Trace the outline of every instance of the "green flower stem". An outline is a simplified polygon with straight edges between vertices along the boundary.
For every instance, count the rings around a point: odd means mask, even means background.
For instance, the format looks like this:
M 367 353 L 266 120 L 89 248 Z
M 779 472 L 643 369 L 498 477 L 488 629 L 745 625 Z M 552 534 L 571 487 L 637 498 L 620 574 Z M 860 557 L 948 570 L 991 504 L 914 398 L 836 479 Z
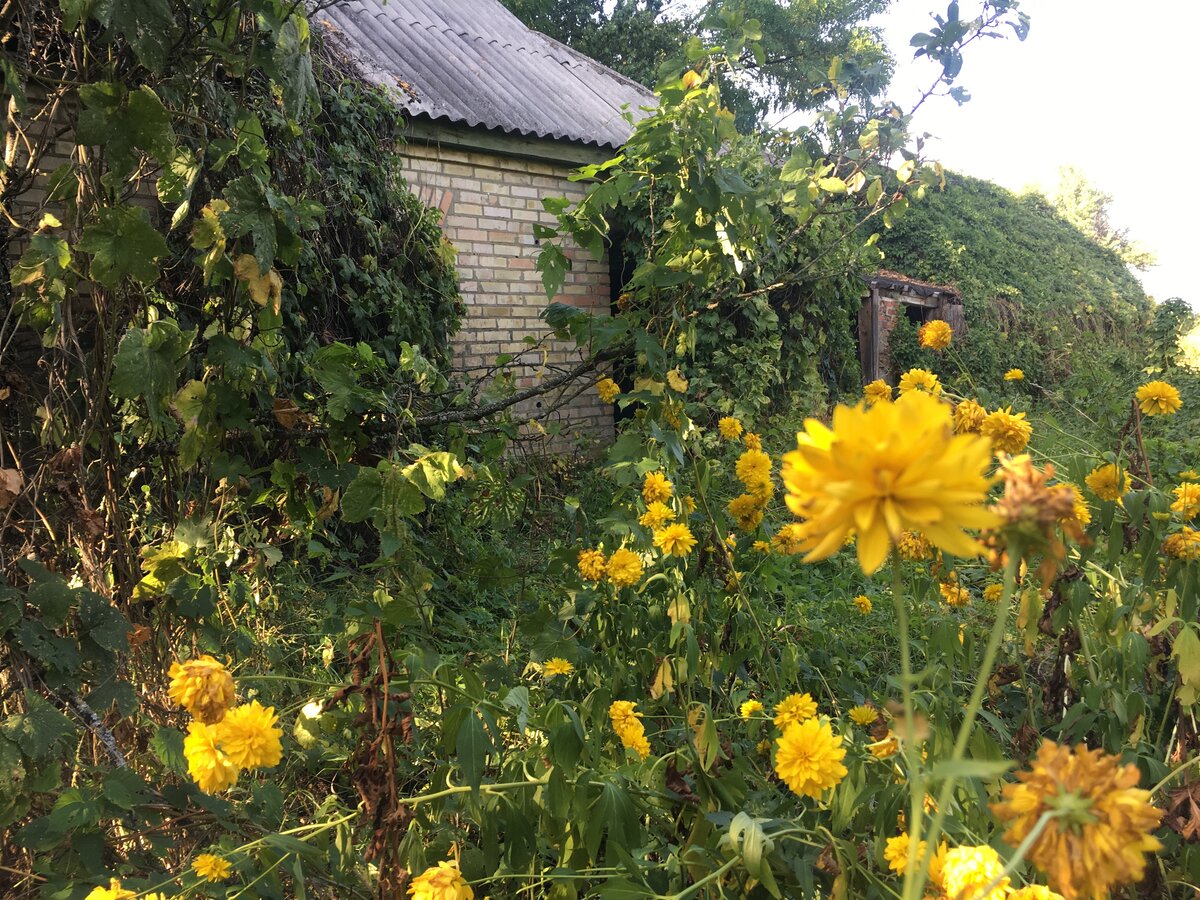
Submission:
M 996 618 L 964 717 L 959 729 L 950 762 L 958 762 L 965 758 L 966 750 L 975 720 L 981 708 L 984 694 L 1005 632 L 1011 600 L 1015 591 L 1016 574 L 1020 559 L 1020 554 L 1011 553 L 1004 574 L 1002 598 L 998 601 Z M 937 798 L 937 807 L 929 833 L 920 837 L 927 841 L 926 852 L 920 867 L 919 878 L 920 883 L 914 892 L 910 893 L 906 878 L 905 900 L 919 897 L 919 891 L 924 885 L 929 860 L 936 851 L 948 808 L 957 779 L 955 775 L 947 775 Z
M 919 835 L 923 809 L 924 779 L 915 751 L 914 713 L 915 709 L 912 695 L 911 644 L 907 604 L 908 600 L 899 553 L 892 551 L 892 594 L 899 630 L 902 699 L 905 719 L 904 732 L 901 736 L 901 749 L 909 782 L 910 804 L 908 827 L 909 835 Z M 910 897 L 911 884 L 919 880 L 916 876 L 918 842 L 915 838 L 909 842 L 904 893 L 905 900 Z
M 655 900 L 685 900 L 699 892 L 699 890 L 709 883 L 716 881 L 742 861 L 742 857 L 739 853 L 720 867 L 694 883 L 680 892 L 672 895 L 657 895 Z

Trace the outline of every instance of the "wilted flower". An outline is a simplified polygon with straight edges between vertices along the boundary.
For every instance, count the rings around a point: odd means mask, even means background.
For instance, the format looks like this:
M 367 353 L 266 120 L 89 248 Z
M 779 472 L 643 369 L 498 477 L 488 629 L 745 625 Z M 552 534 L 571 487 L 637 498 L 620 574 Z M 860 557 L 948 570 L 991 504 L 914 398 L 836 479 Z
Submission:
M 1178 391 L 1175 387 L 1164 381 L 1152 381 L 1139 387 L 1136 392 L 1136 399 L 1141 413 L 1148 416 L 1165 415 L 1173 414 L 1181 408 L 1182 402 Z
M 235 699 L 235 685 L 232 676 L 224 665 L 209 655 L 203 655 L 181 663 L 172 663 L 168 673 L 170 678 L 169 695 L 173 701 L 188 710 L 196 719 L 211 725 L 221 720 Z
M 950 580 L 939 583 L 939 590 L 943 598 L 948 605 L 952 607 L 961 607 L 967 605 L 970 601 L 970 595 L 968 590 L 953 580 Z
M 859 563 L 867 574 L 875 572 L 883 563 L 892 544 L 899 541 L 903 531 L 920 531 L 935 544 L 956 555 L 967 557 L 978 554 L 980 545 L 963 529 L 989 527 L 996 518 L 983 507 L 990 482 L 986 472 L 991 457 L 987 441 L 974 436 L 952 434 L 948 407 L 924 393 L 906 393 L 896 402 L 867 408 L 838 406 L 834 413 L 832 429 L 815 420 L 806 420 L 804 433 L 798 435 L 798 449 L 786 455 L 783 478 L 788 490 L 787 505 L 801 521 L 807 562 L 822 560 L 838 551 L 849 534 L 856 534 Z
M 747 431 L 742 438 L 744 446 L 748 449 L 758 451 L 762 451 L 762 440 L 759 434 Z
M 666 380 L 671 389 L 679 393 L 686 393 L 689 386 L 688 380 L 682 376 L 681 370 L 677 367 L 666 373 Z
M 823 792 L 836 786 L 848 773 L 841 761 L 846 756 L 841 736 L 835 735 L 827 721 L 811 718 L 801 723 L 788 725 L 776 742 L 775 770 L 782 781 L 797 795 L 819 799 Z
M 1054 814 L 1029 848 L 1026 858 L 1047 875 L 1051 886 L 1067 899 L 1105 897 L 1118 885 L 1142 880 L 1147 854 L 1161 848 L 1153 833 L 1164 813 L 1150 803 L 1150 792 L 1136 787 L 1140 776 L 1135 764 L 1121 765 L 1118 757 L 1078 744 L 1074 749 L 1044 741 L 1031 768 L 1017 774 L 1017 783 L 1004 786 L 1001 801 L 992 805 L 993 814 L 1008 826 L 1003 839 L 1015 847 L 1030 835 L 1045 812 Z
M 1194 561 L 1200 558 L 1200 532 L 1185 525 L 1178 531 L 1167 536 L 1163 541 L 1162 550 L 1168 556 L 1187 561 Z
M 764 510 L 762 499 L 756 495 L 747 493 L 737 496 L 727 504 L 727 511 L 741 530 L 748 533 L 754 531 L 762 521 Z
M 941 351 L 950 345 L 953 333 L 950 325 L 943 320 L 933 319 L 923 324 L 918 330 L 918 339 L 921 346 L 926 348 Z
M 798 523 L 788 523 L 780 528 L 772 537 L 770 544 L 773 550 L 782 555 L 794 555 L 800 552 L 803 548 L 805 537 L 802 525 Z
M 878 759 L 887 759 L 899 752 L 899 740 L 893 732 L 889 731 L 884 738 L 867 745 L 867 748 L 872 755 Z
M 906 531 L 901 534 L 897 542 L 897 550 L 902 559 L 912 562 L 919 562 L 931 559 L 933 555 L 933 544 L 918 531 Z

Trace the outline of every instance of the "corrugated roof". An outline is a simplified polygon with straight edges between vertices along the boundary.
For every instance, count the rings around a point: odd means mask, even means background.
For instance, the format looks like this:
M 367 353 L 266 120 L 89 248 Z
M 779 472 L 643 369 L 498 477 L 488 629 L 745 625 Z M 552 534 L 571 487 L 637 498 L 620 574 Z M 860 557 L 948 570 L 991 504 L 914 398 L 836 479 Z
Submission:
M 336 0 L 313 17 L 368 81 L 397 90 L 397 100 L 410 114 L 467 126 L 618 148 L 632 132 L 621 107 L 626 103 L 636 120 L 647 114 L 638 108 L 655 104 L 652 92 L 610 69 L 525 26 L 497 0 Z

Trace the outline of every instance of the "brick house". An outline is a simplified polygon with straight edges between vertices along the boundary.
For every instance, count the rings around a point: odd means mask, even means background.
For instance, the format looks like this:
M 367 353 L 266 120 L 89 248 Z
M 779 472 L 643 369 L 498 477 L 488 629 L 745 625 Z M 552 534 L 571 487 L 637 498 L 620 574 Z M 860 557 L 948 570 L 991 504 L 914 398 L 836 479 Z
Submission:
M 860 308 L 858 326 L 858 340 L 863 382 L 867 383 L 882 378 L 890 383 L 895 380 L 888 344 L 890 333 L 900 319 L 904 317 L 917 326 L 934 319 L 944 320 L 960 335 L 965 325 L 961 293 L 954 287 L 930 283 L 881 269 L 877 274 L 867 280 L 867 291 Z
M 526 26 L 495 0 L 341 0 L 313 16 L 328 42 L 367 81 L 390 89 L 409 119 L 405 178 L 426 203 L 443 211 L 443 231 L 455 247 L 466 314 L 454 344 L 456 368 L 477 375 L 487 373 L 498 356 L 527 350 L 526 336 L 544 340 L 546 330 L 539 316 L 547 300 L 535 262 L 538 250 L 533 223 L 554 224 L 540 201 L 545 197 L 581 198 L 582 186 L 567 179 L 574 167 L 611 158 L 632 132 L 628 116 L 640 118 L 655 101 L 651 91 Z M 547 395 L 517 407 L 520 418 L 542 416 L 556 404 L 564 404 L 549 417 L 569 433 L 586 433 L 605 439 L 612 435 L 611 409 L 601 404 L 592 390 L 571 397 Z M 572 269 L 555 300 L 606 314 L 613 299 L 608 262 L 571 248 Z M 548 341 L 515 370 L 517 387 L 528 387 L 575 360 L 573 348 Z

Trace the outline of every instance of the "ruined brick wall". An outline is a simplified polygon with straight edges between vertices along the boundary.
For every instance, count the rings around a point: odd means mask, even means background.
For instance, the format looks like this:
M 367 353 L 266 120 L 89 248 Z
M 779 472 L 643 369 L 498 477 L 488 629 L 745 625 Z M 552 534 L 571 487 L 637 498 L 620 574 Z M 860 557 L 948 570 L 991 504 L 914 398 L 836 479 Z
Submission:
M 415 140 L 400 149 L 407 162 L 405 177 L 423 201 L 443 211 L 443 231 L 456 249 L 460 288 L 466 308 L 462 326 L 453 343 L 455 368 L 478 371 L 492 365 L 498 355 L 520 353 L 527 335 L 542 339 L 548 332 L 539 315 L 548 303 L 535 262 L 539 250 L 532 231 L 534 222 L 552 226 L 556 220 L 542 208 L 542 197 L 565 196 L 574 202 L 583 196 L 583 186 L 566 180 L 572 166 Z M 573 266 L 555 300 L 606 315 L 611 304 L 608 261 L 596 260 L 577 246 L 566 250 Z M 564 434 L 610 440 L 613 434 L 612 408 L 601 403 L 590 386 L 549 418 L 562 424 Z M 570 343 L 550 342 L 544 360 L 517 368 L 518 387 L 531 386 L 580 358 Z M 550 396 L 520 404 L 516 412 L 525 419 L 543 415 L 555 398 Z

